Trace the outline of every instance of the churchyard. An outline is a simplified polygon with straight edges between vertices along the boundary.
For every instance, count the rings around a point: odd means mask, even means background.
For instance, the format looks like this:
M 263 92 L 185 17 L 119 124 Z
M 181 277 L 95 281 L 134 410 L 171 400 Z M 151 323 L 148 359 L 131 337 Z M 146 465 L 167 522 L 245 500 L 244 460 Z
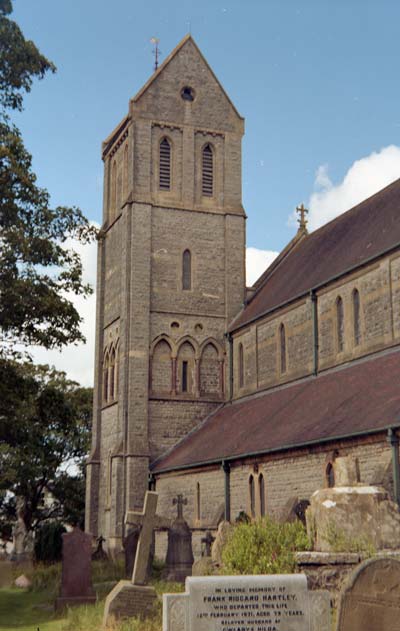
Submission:
M 20 549 L 21 562 L 2 559 L 0 568 L 3 579 L 0 591 L 0 631 L 37 629 L 47 631 L 236 631 L 388 631 L 399 629 L 400 575 L 400 551 L 384 546 L 385 537 L 397 537 L 398 511 L 380 488 L 360 486 L 354 478 L 350 486 L 349 472 L 355 464 L 347 459 L 338 460 L 336 477 L 343 485 L 315 492 L 306 513 L 308 536 L 303 522 L 293 515 L 280 523 L 267 519 L 252 521 L 243 515 L 235 525 L 223 520 L 215 533 L 207 532 L 203 541 L 203 557 L 194 561 L 190 531 L 184 518 L 185 499 L 181 494 L 173 500 L 178 516 L 172 521 L 157 514 L 158 493 L 147 491 L 142 512 L 127 512 L 126 523 L 132 530 L 125 540 L 125 559 L 108 559 L 100 537 L 95 548 L 90 534 L 82 532 L 78 527 L 63 535 L 63 564 L 34 567 L 27 557 L 27 550 Z M 161 564 L 153 559 L 155 532 L 166 528 L 168 532 L 167 563 Z M 351 516 L 359 532 L 348 526 L 349 515 L 342 507 L 351 496 L 353 500 Z M 360 521 L 367 511 L 370 516 L 364 529 Z M 370 511 L 371 495 L 380 510 Z M 332 511 L 327 521 L 326 510 Z

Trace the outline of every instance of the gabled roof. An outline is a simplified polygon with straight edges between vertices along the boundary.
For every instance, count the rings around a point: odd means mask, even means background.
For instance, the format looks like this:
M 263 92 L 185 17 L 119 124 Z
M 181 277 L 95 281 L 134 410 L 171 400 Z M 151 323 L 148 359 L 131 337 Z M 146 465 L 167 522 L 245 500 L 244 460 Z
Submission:
M 290 385 L 281 386 L 273 390 L 225 405 L 209 416 L 200 427 L 185 438 L 167 454 L 152 464 L 152 470 L 156 473 L 173 469 L 188 468 L 229 459 L 237 459 L 250 455 L 276 452 L 316 443 L 382 431 L 390 426 L 400 426 L 400 347 L 353 363 L 349 365 L 331 370 L 317 376 L 312 376 Z
M 184 47 L 189 41 L 192 43 L 204 63 L 207 67 L 236 114 L 240 119 L 244 119 L 239 113 L 212 69 L 194 40 L 191 34 L 187 34 L 162 63 L 145 84 L 132 99 L 133 102 L 137 102 L 150 86 L 157 78 L 171 61 Z
M 400 178 L 390 185 L 294 244 L 285 256 L 271 265 L 255 284 L 256 291 L 248 303 L 231 325 L 230 330 L 233 331 L 253 321 L 264 314 L 307 293 L 312 289 L 322 285 L 334 278 L 400 245 Z

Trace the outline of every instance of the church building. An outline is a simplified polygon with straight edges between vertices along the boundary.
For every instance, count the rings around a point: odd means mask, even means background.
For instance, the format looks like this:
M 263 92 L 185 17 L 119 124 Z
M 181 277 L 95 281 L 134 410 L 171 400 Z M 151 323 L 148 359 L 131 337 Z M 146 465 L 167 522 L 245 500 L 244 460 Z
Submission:
M 245 123 L 190 35 L 186 36 L 130 102 L 128 114 L 103 143 L 104 179 L 103 222 L 98 241 L 95 383 L 92 449 L 87 466 L 86 531 L 105 537 L 110 552 L 119 552 L 127 530 L 123 520 L 128 510 L 142 510 L 145 492 L 149 487 L 159 492 L 158 514 L 174 517 L 173 499 L 180 493 L 188 500 L 183 514 L 192 529 L 195 557 L 200 554 L 200 542 L 206 529 L 215 530 L 223 518 L 233 521 L 243 511 L 253 518 L 265 515 L 280 517 L 289 501 L 307 501 L 316 489 L 334 484 L 332 464 L 337 456 L 352 455 L 357 459 L 360 482 L 385 485 L 395 500 L 400 499 L 398 437 L 400 426 L 400 179 L 311 234 L 307 232 L 305 209 L 300 207 L 298 233 L 250 289 L 245 284 L 245 216 L 241 192 L 241 143 Z M 159 532 L 156 540 L 158 557 L 165 553 L 165 533 Z

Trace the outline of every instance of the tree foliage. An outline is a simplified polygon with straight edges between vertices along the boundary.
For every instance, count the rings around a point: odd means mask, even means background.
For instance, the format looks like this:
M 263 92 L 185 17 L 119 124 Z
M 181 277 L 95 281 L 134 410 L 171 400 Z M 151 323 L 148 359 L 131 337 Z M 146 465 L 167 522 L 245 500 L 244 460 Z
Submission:
M 4 390 L 7 396 L 5 402 L 0 401 L 0 496 L 3 500 L 0 504 L 0 525 L 5 535 L 9 534 L 9 522 L 15 518 L 15 497 L 24 498 L 24 519 L 27 529 L 35 529 L 46 520 L 60 518 L 71 523 L 81 523 L 84 510 L 84 488 L 83 461 L 89 448 L 92 408 L 92 389 L 82 387 L 66 378 L 65 374 L 48 367 L 0 360 L 0 380 L 5 379 Z
M 50 208 L 49 194 L 46 190 L 37 186 L 36 177 L 32 170 L 32 159 L 25 147 L 19 130 L 9 120 L 10 111 L 23 109 L 23 95 L 30 90 L 34 79 L 41 79 L 49 71 L 55 72 L 55 66 L 41 54 L 33 43 L 25 39 L 17 24 L 8 17 L 12 10 L 11 0 L 0 0 L 0 245 L 0 353 L 7 356 L 15 343 L 40 345 L 46 348 L 60 347 L 66 344 L 84 340 L 80 329 L 81 319 L 71 301 L 71 295 L 88 295 L 92 289 L 82 282 L 82 268 L 79 255 L 66 245 L 71 238 L 84 243 L 94 238 L 95 232 L 78 208 L 61 206 L 54 209 Z

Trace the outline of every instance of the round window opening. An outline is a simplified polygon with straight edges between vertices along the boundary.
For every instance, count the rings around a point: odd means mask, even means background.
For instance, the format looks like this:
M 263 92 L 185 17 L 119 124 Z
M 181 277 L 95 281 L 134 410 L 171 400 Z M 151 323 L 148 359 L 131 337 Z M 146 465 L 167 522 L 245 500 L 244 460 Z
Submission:
M 195 93 L 193 89 L 193 88 L 186 86 L 182 88 L 181 93 L 181 98 L 186 101 L 193 102 L 195 97 Z

